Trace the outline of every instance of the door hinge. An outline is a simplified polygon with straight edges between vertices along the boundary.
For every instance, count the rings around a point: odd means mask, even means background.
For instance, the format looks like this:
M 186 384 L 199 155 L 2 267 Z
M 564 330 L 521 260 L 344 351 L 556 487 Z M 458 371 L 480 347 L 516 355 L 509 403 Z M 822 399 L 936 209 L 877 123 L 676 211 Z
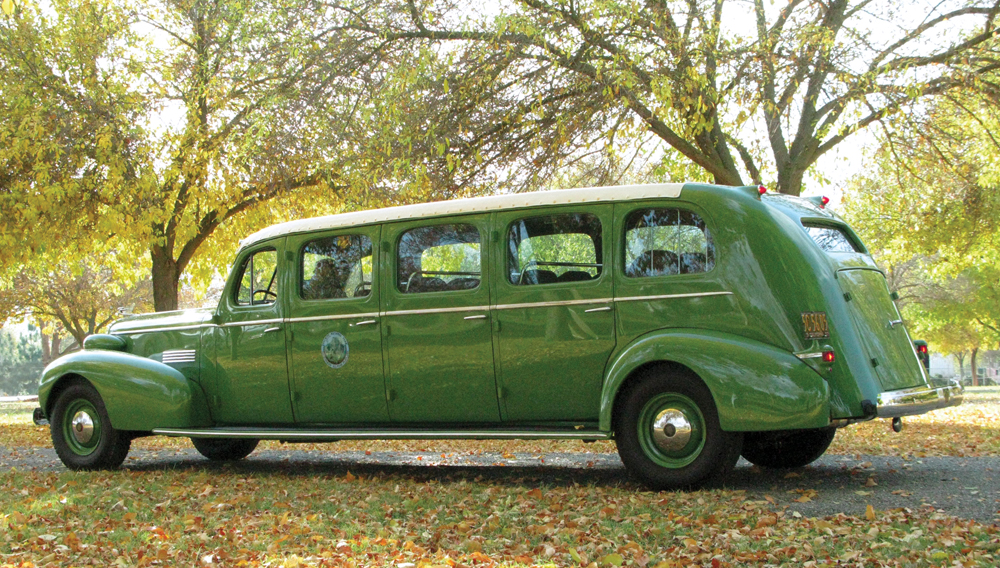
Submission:
M 849 303 L 852 299 L 851 293 L 847 292 L 842 296 L 844 296 L 844 300 Z
M 387 400 L 391 402 L 395 400 L 396 398 L 396 391 L 393 389 L 389 389 L 387 392 Z
M 873 367 L 873 368 L 877 368 L 879 365 L 879 363 L 877 359 L 875 358 L 871 358 L 871 363 Z

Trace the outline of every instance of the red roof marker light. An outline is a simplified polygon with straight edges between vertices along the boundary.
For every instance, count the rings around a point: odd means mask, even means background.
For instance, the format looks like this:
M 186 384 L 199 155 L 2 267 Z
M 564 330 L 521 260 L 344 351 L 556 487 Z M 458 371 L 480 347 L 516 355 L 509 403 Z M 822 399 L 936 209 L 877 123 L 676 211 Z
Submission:
M 832 350 L 822 352 L 822 359 L 824 363 L 833 363 L 835 360 L 835 352 Z
M 759 185 L 758 187 L 758 191 L 761 196 L 767 192 L 767 188 L 763 185 Z
M 822 196 L 821 201 L 821 207 L 825 208 L 825 206 L 829 203 L 830 199 L 826 196 Z

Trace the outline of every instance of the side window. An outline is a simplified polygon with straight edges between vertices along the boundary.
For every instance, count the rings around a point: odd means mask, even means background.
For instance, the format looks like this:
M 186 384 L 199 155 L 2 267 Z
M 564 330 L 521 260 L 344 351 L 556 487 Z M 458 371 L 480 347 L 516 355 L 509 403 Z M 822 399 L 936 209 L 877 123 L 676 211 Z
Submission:
M 625 227 L 625 274 L 629 277 L 643 277 L 707 272 L 714 267 L 715 249 L 709 232 L 702 218 L 693 212 L 677 209 L 644 209 L 633 212 L 627 217 Z
M 277 300 L 277 254 L 275 249 L 265 249 L 254 253 L 246 259 L 241 269 L 240 283 L 236 293 L 236 303 L 241 306 L 260 305 L 271 305 Z
M 601 275 L 602 266 L 601 262 L 602 230 L 600 220 L 593 214 L 558 214 L 521 219 L 512 224 L 508 232 L 507 245 L 508 280 L 514 285 L 532 285 L 591 280 Z
M 373 269 L 372 265 L 373 251 L 371 239 L 364 235 L 346 235 L 313 240 L 304 245 L 301 257 L 301 273 L 300 296 L 306 300 L 315 300 L 362 297 L 368 296 L 371 291 Z
M 404 293 L 416 293 L 472 289 L 480 286 L 481 272 L 481 241 L 478 229 L 471 224 L 446 224 L 418 228 L 407 231 L 401 235 L 398 245 L 397 272 L 397 288 Z

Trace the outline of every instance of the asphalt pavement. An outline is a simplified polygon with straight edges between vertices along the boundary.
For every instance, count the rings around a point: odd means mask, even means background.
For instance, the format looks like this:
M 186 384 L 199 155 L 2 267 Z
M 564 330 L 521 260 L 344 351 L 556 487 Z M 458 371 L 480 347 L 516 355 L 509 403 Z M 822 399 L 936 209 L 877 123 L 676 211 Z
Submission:
M 929 457 L 906 459 L 894 457 L 855 455 L 850 456 L 826 455 L 807 467 L 793 470 L 764 470 L 741 460 L 724 487 L 747 492 L 747 499 L 767 499 L 790 513 L 817 518 L 841 513 L 863 517 L 868 504 L 879 510 L 932 507 L 944 513 L 986 523 L 1000 523 L 1000 458 Z M 478 480 L 499 485 L 581 485 L 634 487 L 637 492 L 645 489 L 630 479 L 617 455 L 599 453 L 517 454 L 482 453 L 468 454 L 444 454 L 424 452 L 349 452 L 297 450 L 292 444 L 283 450 L 258 450 L 243 461 L 228 463 L 209 462 L 193 450 L 131 451 L 123 467 L 137 472 L 183 469 L 206 471 L 231 471 L 280 476 L 331 475 L 395 476 L 448 483 L 463 480 Z M 16 469 L 58 472 L 66 470 L 51 448 L 0 448 L 0 472 Z

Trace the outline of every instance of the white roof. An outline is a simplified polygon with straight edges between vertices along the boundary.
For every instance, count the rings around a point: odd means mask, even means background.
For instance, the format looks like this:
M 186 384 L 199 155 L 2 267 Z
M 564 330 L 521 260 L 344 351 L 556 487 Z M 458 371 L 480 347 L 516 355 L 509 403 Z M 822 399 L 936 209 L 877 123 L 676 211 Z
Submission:
M 671 183 L 584 188 L 531 192 L 460 199 L 362 211 L 292 221 L 270 226 L 241 240 L 241 248 L 277 236 L 416 218 L 440 216 L 536 206 L 591 202 L 633 200 L 651 198 L 679 198 L 683 184 Z

